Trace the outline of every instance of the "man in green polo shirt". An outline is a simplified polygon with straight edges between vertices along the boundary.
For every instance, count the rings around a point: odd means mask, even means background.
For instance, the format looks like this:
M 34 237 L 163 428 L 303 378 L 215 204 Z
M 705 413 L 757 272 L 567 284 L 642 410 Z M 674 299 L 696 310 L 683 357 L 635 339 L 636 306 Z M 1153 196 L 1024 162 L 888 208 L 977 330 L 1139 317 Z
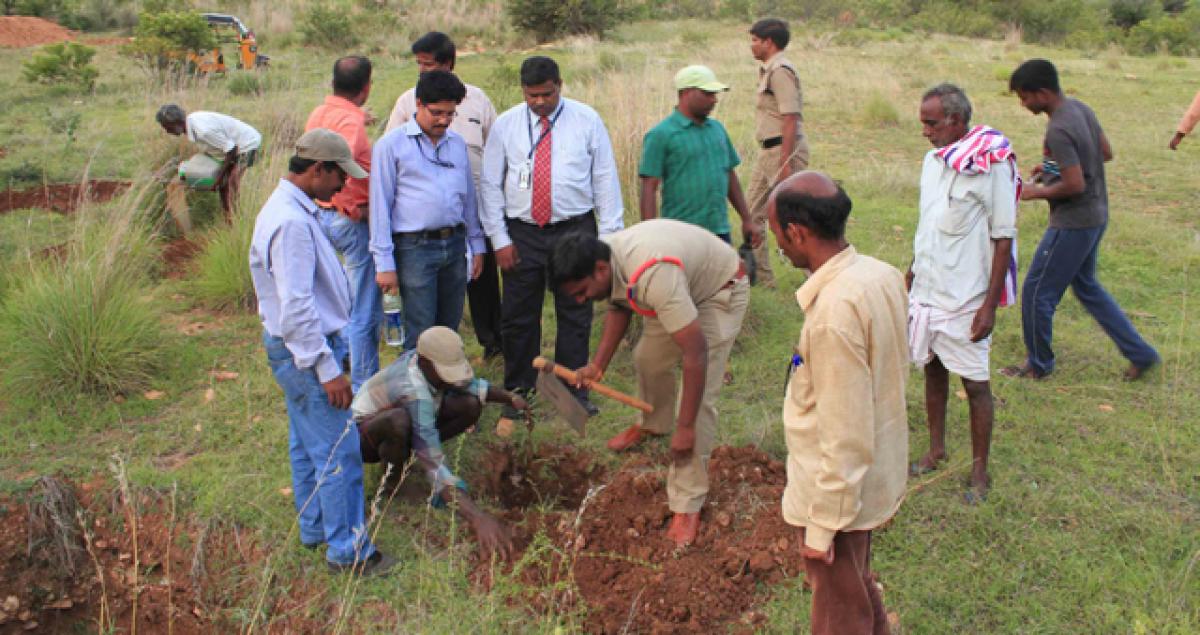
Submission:
M 718 81 L 711 69 L 698 65 L 684 68 L 675 75 L 675 86 L 678 92 L 678 104 L 673 112 L 645 135 L 639 172 L 641 179 L 640 208 L 643 221 L 658 217 L 657 192 L 662 185 L 662 204 L 661 217 L 680 220 L 704 227 L 731 244 L 731 231 L 726 202 L 730 202 L 741 218 L 743 238 L 757 247 L 761 239 L 758 226 L 751 221 L 744 195 L 735 170 L 740 160 L 723 125 L 709 116 L 718 101 L 718 93 L 727 91 L 729 87 Z

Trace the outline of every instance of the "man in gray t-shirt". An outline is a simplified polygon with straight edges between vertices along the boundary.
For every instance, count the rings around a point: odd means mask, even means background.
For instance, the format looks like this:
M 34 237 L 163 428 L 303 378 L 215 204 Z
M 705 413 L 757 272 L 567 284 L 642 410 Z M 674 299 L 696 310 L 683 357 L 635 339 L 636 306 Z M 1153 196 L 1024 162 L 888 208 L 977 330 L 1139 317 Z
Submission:
M 1052 320 L 1058 304 L 1069 285 L 1084 308 L 1094 317 L 1131 364 L 1123 376 L 1128 380 L 1137 379 L 1161 360 L 1156 350 L 1143 340 L 1128 318 L 1096 278 L 1097 251 L 1108 221 L 1108 204 L 1104 163 L 1113 157 L 1112 149 L 1093 111 L 1086 104 L 1062 94 L 1055 66 L 1046 59 L 1032 59 L 1021 64 L 1011 76 L 1009 86 L 1018 96 L 1022 106 L 1035 114 L 1047 113 L 1050 119 L 1045 138 L 1043 163 L 1032 170 L 1032 183 L 1026 185 L 1021 194 L 1023 200 L 1046 199 L 1050 205 L 1049 224 L 1031 263 L 1022 288 L 1022 326 L 1027 355 L 1025 363 L 1000 370 L 1002 374 L 1014 377 L 1042 378 L 1053 371 L 1055 358 L 1051 345 Z

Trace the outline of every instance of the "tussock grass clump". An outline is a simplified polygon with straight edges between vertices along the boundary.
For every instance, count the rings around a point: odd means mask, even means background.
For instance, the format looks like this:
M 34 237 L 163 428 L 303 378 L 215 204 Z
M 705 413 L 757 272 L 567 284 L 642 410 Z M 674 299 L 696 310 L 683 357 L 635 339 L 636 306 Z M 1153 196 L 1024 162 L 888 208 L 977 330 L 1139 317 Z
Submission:
M 863 104 L 861 113 L 863 122 L 866 126 L 883 127 L 898 126 L 900 119 L 897 109 L 889 99 L 878 93 L 873 93 Z
M 23 263 L 21 275 L 13 277 L 0 313 L 0 331 L 5 332 L 5 387 L 17 393 L 74 395 L 79 393 L 116 394 L 144 389 L 164 364 L 165 329 L 150 286 L 157 263 L 152 233 L 139 212 L 138 194 L 127 194 L 111 206 L 79 208 L 73 235 L 61 257 L 34 257 Z
M 203 240 L 202 249 L 195 262 L 196 275 L 192 283 L 193 296 L 205 305 L 216 310 L 229 311 L 254 308 L 255 298 L 248 262 L 248 256 L 257 208 L 251 212 L 243 208 L 235 213 L 232 224 L 219 223 L 210 230 Z

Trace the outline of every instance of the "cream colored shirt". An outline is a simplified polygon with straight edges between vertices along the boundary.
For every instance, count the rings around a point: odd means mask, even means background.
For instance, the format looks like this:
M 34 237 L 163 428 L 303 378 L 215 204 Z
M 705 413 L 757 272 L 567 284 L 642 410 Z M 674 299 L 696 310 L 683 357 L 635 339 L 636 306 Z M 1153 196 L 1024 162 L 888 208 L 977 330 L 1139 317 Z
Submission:
M 697 306 L 716 295 L 736 274 L 739 261 L 736 250 L 706 229 L 690 223 L 668 219 L 652 219 L 634 225 L 605 238 L 611 249 L 612 286 L 611 301 L 623 307 L 634 308 L 629 301 L 632 279 L 640 267 L 649 262 L 632 286 L 633 302 L 642 309 L 654 312 L 668 333 L 676 333 L 698 318 Z M 663 258 L 677 258 L 682 266 L 662 261 Z
M 910 298 L 913 302 L 932 306 L 948 312 L 978 309 L 982 304 L 989 288 L 994 249 L 993 240 L 1016 237 L 1016 195 L 1013 168 L 1007 161 L 993 163 L 989 173 L 969 176 L 950 168 L 932 149 L 925 157 L 920 182 L 920 215 L 914 239 L 913 282 Z
M 870 257 L 859 255 L 851 245 L 819 268 L 795 293 L 805 318 L 797 350 L 803 361 L 790 375 L 782 411 L 788 452 L 787 482 L 782 501 L 782 515 L 789 524 L 805 527 L 805 543 L 813 549 L 826 551 L 838 531 L 868 530 L 879 526 L 895 514 L 906 492 L 908 438 L 905 397 L 908 362 L 906 330 L 907 304 L 903 275 L 892 266 Z
M 769 60 L 761 65 L 759 71 L 759 83 L 757 87 L 757 102 L 755 114 L 755 139 L 761 141 L 782 135 L 782 115 L 797 114 L 796 134 L 803 137 L 802 92 L 798 73 L 792 63 L 785 58 L 782 53 L 778 53 Z
M 465 84 L 467 94 L 457 108 L 457 115 L 449 128 L 464 138 L 468 148 L 468 154 L 476 190 L 478 193 L 483 151 L 486 141 L 497 115 L 495 108 L 485 93 L 475 85 Z M 387 133 L 410 120 L 416 111 L 415 87 L 403 93 L 397 100 L 386 127 Z

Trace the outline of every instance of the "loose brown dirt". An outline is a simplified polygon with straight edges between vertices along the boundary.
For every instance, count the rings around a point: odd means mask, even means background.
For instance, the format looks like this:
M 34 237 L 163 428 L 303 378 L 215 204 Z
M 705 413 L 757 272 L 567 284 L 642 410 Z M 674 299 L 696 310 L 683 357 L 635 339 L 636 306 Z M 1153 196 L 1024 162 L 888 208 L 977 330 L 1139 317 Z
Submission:
M 83 184 L 78 183 L 64 184 L 50 184 L 18 190 L 7 190 L 0 193 L 0 213 L 23 209 L 45 209 L 62 213 L 70 213 L 85 201 L 100 202 L 109 200 L 128 190 L 129 183 L 121 181 L 93 180 Z
M 21 16 L 2 16 L 0 20 L 0 47 L 13 48 L 29 47 L 72 40 L 76 37 L 76 33 L 50 21 L 41 18 Z
M 196 255 L 200 250 L 200 246 L 186 238 L 181 237 L 168 242 L 162 252 L 162 259 L 164 266 L 164 276 L 171 279 L 181 279 L 187 274 Z
M 753 447 L 717 447 L 710 462 L 711 490 L 702 517 L 701 532 L 695 544 L 679 550 L 664 535 L 671 515 L 666 504 L 666 456 L 642 457 L 621 468 L 605 483 L 598 483 L 579 452 L 544 446 L 535 451 L 529 467 L 522 465 L 519 453 L 510 453 L 505 466 L 506 446 L 494 450 L 490 458 L 502 476 L 488 486 L 506 485 L 504 474 L 542 474 L 532 480 L 549 485 L 562 481 L 575 493 L 581 483 L 590 483 L 590 492 L 560 498 L 567 503 L 579 498 L 578 508 L 544 512 L 519 508 L 527 496 L 500 502 L 513 507 L 503 516 L 515 525 L 516 543 L 522 553 L 546 539 L 557 547 L 504 572 L 534 589 L 527 601 L 538 611 L 585 609 L 584 630 L 594 633 L 642 632 L 683 633 L 755 630 L 766 618 L 753 608 L 767 596 L 760 588 L 800 575 L 802 564 L 794 530 L 782 520 L 778 506 L 786 480 L 785 465 Z M 492 583 L 490 564 L 484 562 L 476 569 L 476 580 L 486 588 Z

